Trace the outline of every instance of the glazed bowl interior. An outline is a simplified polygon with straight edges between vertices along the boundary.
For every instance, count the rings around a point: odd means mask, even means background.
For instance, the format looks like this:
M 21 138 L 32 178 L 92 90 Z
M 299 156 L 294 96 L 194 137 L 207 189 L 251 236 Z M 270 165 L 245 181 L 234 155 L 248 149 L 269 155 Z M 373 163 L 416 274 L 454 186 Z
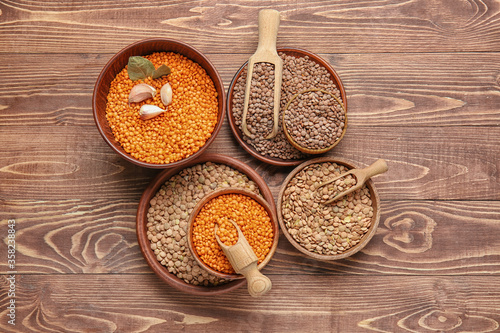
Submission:
M 226 101 L 227 105 L 226 108 L 230 127 L 233 134 L 238 143 L 250 154 L 254 157 L 262 161 L 273 165 L 282 166 L 296 166 L 304 162 L 310 155 L 305 155 L 305 157 L 301 159 L 282 159 L 261 154 L 252 146 L 243 139 L 244 135 L 236 123 L 233 113 L 233 95 L 235 86 L 237 81 L 248 62 L 245 62 L 236 73 L 231 82 L 229 87 Z M 292 48 L 282 48 L 277 50 L 278 52 L 282 52 L 288 55 L 296 57 L 303 57 L 308 56 L 310 59 L 326 69 L 330 73 L 330 78 L 335 84 L 339 90 L 344 107 L 346 111 L 346 120 L 344 132 L 347 127 L 347 102 L 345 89 L 340 78 L 331 65 L 326 61 L 317 55 L 311 52 L 305 50 Z M 339 139 L 336 144 L 341 140 Z M 318 152 L 312 152 L 316 154 Z
M 232 280 L 227 283 L 216 286 L 208 287 L 190 284 L 171 273 L 157 260 L 156 256 L 151 248 L 151 243 L 147 236 L 148 211 L 151 206 L 150 201 L 155 195 L 164 183 L 184 169 L 199 164 L 210 162 L 228 166 L 246 175 L 248 179 L 254 181 L 258 189 L 260 194 L 270 206 L 272 211 L 276 210 L 272 193 L 264 180 L 257 172 L 239 160 L 224 155 L 207 153 L 194 160 L 191 160 L 188 164 L 174 168 L 164 170 L 153 179 L 143 193 L 139 203 L 136 219 L 136 229 L 139 246 L 144 257 L 147 263 L 156 275 L 169 285 L 181 291 L 195 295 L 215 295 L 229 292 L 240 287 L 245 283 L 245 279 Z
M 137 165 L 150 168 L 171 168 L 186 164 L 200 156 L 215 139 L 222 125 L 224 117 L 225 97 L 223 83 L 216 69 L 206 56 L 194 48 L 182 42 L 170 39 L 160 38 L 142 40 L 130 45 L 120 51 L 110 59 L 101 72 L 94 87 L 92 104 L 95 123 L 102 137 L 113 150 L 126 160 Z M 126 152 L 114 136 L 106 118 L 106 111 L 107 97 L 111 83 L 119 72 L 123 70 L 127 64 L 130 56 L 145 56 L 155 52 L 172 52 L 180 54 L 197 63 L 205 70 L 212 80 L 218 95 L 218 111 L 217 122 L 211 136 L 199 150 L 190 156 L 178 161 L 166 164 L 155 164 L 142 161 L 135 158 Z
M 358 168 L 352 162 L 338 158 L 323 157 L 319 157 L 303 163 L 295 168 L 287 177 L 283 183 L 278 196 L 277 211 L 278 220 L 283 233 L 289 242 L 299 251 L 315 259 L 322 260 L 334 260 L 343 259 L 353 255 L 365 247 L 369 242 L 376 232 L 380 218 L 380 199 L 373 182 L 371 179 L 365 182 L 370 194 L 370 197 L 372 201 L 373 215 L 371 224 L 366 233 L 361 238 L 359 243 L 345 251 L 341 253 L 333 255 L 327 255 L 315 253 L 308 250 L 295 240 L 288 230 L 283 218 L 283 213 L 282 209 L 284 193 L 291 180 L 302 170 L 309 165 L 330 162 L 345 166 L 348 169 Z
M 204 262 L 197 252 L 193 243 L 193 224 L 196 217 L 206 203 L 215 198 L 221 195 L 230 194 L 241 194 L 249 197 L 254 200 L 264 208 L 271 220 L 271 223 L 273 227 L 273 241 L 269 252 L 264 260 L 257 266 L 260 271 L 270 260 L 276 250 L 279 237 L 279 227 L 275 211 L 264 197 L 256 195 L 256 194 L 243 189 L 235 188 L 226 188 L 209 194 L 199 201 L 190 215 L 188 226 L 188 242 L 191 253 L 199 265 L 213 275 L 227 279 L 242 279 L 245 277 L 240 274 L 229 274 L 218 271 L 212 268 Z

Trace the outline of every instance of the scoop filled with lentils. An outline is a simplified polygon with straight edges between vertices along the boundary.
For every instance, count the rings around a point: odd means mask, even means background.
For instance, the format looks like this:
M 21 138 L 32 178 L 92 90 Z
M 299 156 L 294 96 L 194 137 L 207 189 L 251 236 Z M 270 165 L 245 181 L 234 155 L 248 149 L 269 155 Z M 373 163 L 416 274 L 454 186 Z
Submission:
M 325 200 L 338 190 L 341 190 L 352 183 L 352 176 L 340 179 L 330 187 L 322 187 L 322 183 L 340 175 L 349 170 L 345 166 L 331 162 L 324 162 L 310 164 L 303 168 L 288 182 L 283 193 L 281 209 L 283 221 L 289 234 L 304 248 L 311 252 L 323 255 L 330 255 L 341 254 L 358 244 L 371 226 L 374 213 L 371 196 L 368 188 L 365 184 L 359 189 L 331 204 L 324 204 Z
M 248 137 L 243 134 L 243 140 L 262 155 L 285 160 L 293 160 L 304 159 L 306 155 L 291 145 L 282 130 L 273 139 L 265 139 L 266 135 L 271 132 L 273 124 L 272 114 L 273 108 L 274 71 L 272 64 L 262 63 L 257 63 L 254 68 L 247 117 L 247 127 L 252 136 Z M 302 57 L 289 55 L 284 52 L 279 52 L 279 56 L 283 59 L 283 73 L 280 105 L 279 128 L 282 128 L 282 115 L 288 102 L 298 93 L 309 89 L 320 89 L 328 92 L 341 101 L 340 92 L 327 69 L 306 55 Z M 232 99 L 232 111 L 236 125 L 242 133 L 242 116 L 244 105 L 246 76 L 248 68 L 244 67 L 234 85 Z M 346 111 L 340 108 L 338 112 L 338 125 L 334 130 L 336 139 L 341 120 Z M 315 129 L 320 132 L 324 128 L 329 129 L 326 122 Z M 331 103 L 322 103 L 325 107 Z M 319 145 L 319 140 L 314 142 Z M 296 133 L 301 135 L 301 131 Z
M 204 69 L 198 64 L 182 55 L 171 52 L 157 52 L 143 57 L 152 62 L 156 68 L 166 64 L 171 70 L 170 74 L 154 79 L 150 77 L 134 81 L 130 79 L 126 67 L 118 74 L 112 82 L 107 96 L 106 117 L 115 138 L 127 153 L 140 161 L 155 164 L 166 164 L 178 161 L 190 156 L 198 151 L 210 137 L 216 126 L 218 117 L 218 96 L 214 83 Z M 146 84 L 152 87 L 156 92 L 153 97 L 143 101 L 129 103 L 129 96 L 133 87 L 140 84 Z M 155 106 L 167 111 L 151 119 L 143 120 L 140 116 L 140 108 L 146 104 Z M 172 102 L 167 106 L 161 100 L 160 89 L 169 82 L 172 92 Z

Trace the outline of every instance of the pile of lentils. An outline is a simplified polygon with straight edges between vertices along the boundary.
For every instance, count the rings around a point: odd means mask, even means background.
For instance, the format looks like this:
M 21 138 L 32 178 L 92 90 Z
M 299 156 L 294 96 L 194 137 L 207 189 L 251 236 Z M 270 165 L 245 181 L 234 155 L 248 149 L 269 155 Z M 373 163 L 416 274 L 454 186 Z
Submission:
M 336 141 L 340 139 L 345 125 L 345 112 L 343 107 L 336 98 L 329 93 L 325 91 L 313 89 L 314 90 L 307 90 L 296 95 L 290 100 L 287 107 L 284 111 L 284 120 L 288 133 L 297 144 L 301 147 L 313 150 L 318 150 L 325 149 L 334 145 Z
M 151 200 L 147 216 L 147 236 L 151 243 L 151 247 L 158 261 L 166 267 L 168 271 L 189 284 L 207 286 L 219 285 L 228 281 L 210 274 L 197 264 L 188 247 L 187 228 L 190 214 L 198 202 L 208 194 L 218 189 L 230 187 L 242 188 L 258 194 L 260 193 L 256 184 L 241 172 L 226 165 L 209 162 L 186 168 L 166 181 Z
M 335 188 L 321 187 L 322 183 L 340 175 L 348 170 L 345 166 L 330 162 L 309 164 L 294 176 L 287 185 L 283 193 L 281 209 L 284 223 L 290 235 L 303 247 L 311 252 L 323 255 L 330 255 L 341 254 L 359 243 L 372 224 L 373 210 L 371 197 L 368 187 L 364 185 L 359 189 L 328 205 L 323 204 L 324 200 L 330 198 L 331 191 L 335 192 L 344 186 L 342 178 L 334 183 Z M 345 179 L 351 179 L 347 182 L 352 184 L 352 175 Z
M 182 55 L 174 52 L 157 52 L 143 57 L 152 62 L 157 69 L 160 65 L 165 64 L 171 68 L 171 74 L 156 79 L 149 78 L 133 81 L 128 77 L 127 66 L 118 74 L 111 83 L 109 92 L 107 96 L 106 115 L 109 125 L 115 138 L 127 153 L 140 161 L 156 164 L 166 164 L 181 160 L 194 154 L 202 147 L 211 136 L 217 123 L 218 111 L 218 96 L 214 83 L 203 67 Z M 131 90 L 135 85 L 145 83 L 155 88 L 157 92 L 153 98 L 137 103 L 129 103 L 128 99 Z M 152 119 L 142 120 L 139 113 L 140 107 L 144 104 L 149 104 L 157 106 L 167 111 Z M 170 84 L 173 92 L 172 103 L 166 107 L 161 100 L 160 89 L 166 83 Z
M 217 235 L 222 243 L 228 246 L 234 246 L 238 241 L 238 233 L 235 227 L 230 221 L 236 223 L 256 256 L 259 264 L 264 261 L 272 246 L 274 237 L 273 226 L 271 219 L 265 208 L 255 200 L 247 195 L 234 193 L 229 193 L 213 198 L 203 206 L 193 222 L 192 229 L 192 240 L 194 248 L 201 260 L 214 270 L 229 274 L 234 274 L 236 273 L 230 262 L 219 245 L 215 236 L 215 226 L 218 225 Z
M 270 139 L 264 139 L 271 132 L 273 125 L 273 117 L 274 69 L 273 65 L 266 63 L 257 63 L 254 68 L 247 118 L 247 127 L 252 137 L 243 136 L 244 141 L 251 146 L 260 154 L 265 156 L 287 160 L 304 159 L 305 155 L 290 144 L 281 129 L 274 138 Z M 279 128 L 282 129 L 282 113 L 288 102 L 298 93 L 307 89 L 320 89 L 330 92 L 340 99 L 340 93 L 326 68 L 312 60 L 308 56 L 296 57 L 280 52 L 279 56 L 283 59 L 283 68 L 279 123 Z M 245 66 L 234 85 L 232 100 L 233 106 L 232 111 L 236 123 L 241 132 L 242 116 L 244 104 L 247 70 Z

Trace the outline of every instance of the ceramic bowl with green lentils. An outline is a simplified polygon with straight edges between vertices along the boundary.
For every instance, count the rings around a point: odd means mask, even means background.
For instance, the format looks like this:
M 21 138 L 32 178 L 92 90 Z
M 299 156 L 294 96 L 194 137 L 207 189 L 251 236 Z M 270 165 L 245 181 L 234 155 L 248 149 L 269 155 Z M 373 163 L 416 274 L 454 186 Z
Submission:
M 331 203 L 325 204 L 333 193 L 352 184 L 352 176 L 343 178 L 327 187 L 321 185 L 332 178 L 340 175 L 349 170 L 358 167 L 350 161 L 327 157 L 321 157 L 304 162 L 293 170 L 284 181 L 279 193 L 277 207 L 278 220 L 281 228 L 288 241 L 299 251 L 311 257 L 321 260 L 330 260 L 343 259 L 356 253 L 366 246 L 375 233 L 380 219 L 380 201 L 372 179 L 368 180 L 361 188 L 344 197 Z

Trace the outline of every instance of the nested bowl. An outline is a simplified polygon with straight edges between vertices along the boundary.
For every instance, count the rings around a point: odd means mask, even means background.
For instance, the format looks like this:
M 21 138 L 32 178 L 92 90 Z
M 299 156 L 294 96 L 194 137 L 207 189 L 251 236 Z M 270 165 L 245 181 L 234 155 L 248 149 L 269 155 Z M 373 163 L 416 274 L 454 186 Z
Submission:
M 157 276 L 169 285 L 181 291 L 195 295 L 215 295 L 229 292 L 240 287 L 246 283 L 244 279 L 231 280 L 224 284 L 209 287 L 196 285 L 188 283 L 174 274 L 169 272 L 166 266 L 162 265 L 158 260 L 156 255 L 151 248 L 151 242 L 148 238 L 148 212 L 151 207 L 151 200 L 161 188 L 163 184 L 187 168 L 193 167 L 210 162 L 231 167 L 245 175 L 254 182 L 260 193 L 274 213 L 276 209 L 272 193 L 263 178 L 253 169 L 244 163 L 236 159 L 224 155 L 207 153 L 181 166 L 164 170 L 153 179 L 142 194 L 139 204 L 136 217 L 136 229 L 139 246 L 142 253 L 147 263 Z
M 304 153 L 308 154 L 312 154 L 316 155 L 323 154 L 331 150 L 339 144 L 345 134 L 347 127 L 347 115 L 343 118 L 344 126 L 341 134 L 336 141 L 326 146 L 322 146 L 321 148 L 312 148 L 302 144 L 297 139 L 291 132 L 291 128 L 288 128 L 285 115 L 289 111 L 288 108 L 293 100 L 298 97 L 302 94 L 317 90 L 327 94 L 331 95 L 339 106 L 345 111 L 346 111 L 343 105 L 332 93 L 318 89 L 307 89 L 309 90 L 302 91 L 298 93 L 290 100 L 288 102 L 282 114 L 282 125 L 285 136 L 290 144 L 298 150 Z M 321 138 L 325 138 L 324 136 Z
M 325 153 L 337 145 L 343 137 L 347 128 L 347 102 L 346 93 L 342 81 L 336 72 L 330 64 L 319 56 L 306 50 L 293 48 L 283 48 L 276 50 L 290 56 L 299 57 L 303 57 L 307 56 L 314 62 L 320 66 L 324 67 L 330 75 L 330 79 L 334 82 L 340 93 L 340 95 L 345 111 L 345 125 L 341 136 L 334 145 L 323 151 L 308 150 L 307 148 L 302 150 L 303 156 L 297 159 L 284 159 L 263 154 L 256 149 L 249 143 L 245 141 L 244 136 L 237 123 L 233 111 L 233 95 L 236 83 L 243 71 L 246 67 L 248 62 L 244 63 L 235 74 L 229 86 L 226 101 L 227 105 L 226 108 L 230 127 L 233 134 L 238 143 L 252 156 L 262 161 L 273 165 L 282 166 L 296 166 L 307 160 L 313 154 Z M 282 132 L 282 126 L 278 129 Z M 280 115 L 280 123 L 282 118 Z
M 199 201 L 191 213 L 188 224 L 188 242 L 190 250 L 197 263 L 203 268 L 212 274 L 219 277 L 227 279 L 243 279 L 244 275 L 234 273 L 236 274 L 225 273 L 217 270 L 205 263 L 198 253 L 194 244 L 193 238 L 195 235 L 194 228 L 194 221 L 202 209 L 209 201 L 222 195 L 231 194 L 239 194 L 244 195 L 256 201 L 259 205 L 263 207 L 270 219 L 273 230 L 273 240 L 268 253 L 263 261 L 258 264 L 257 268 L 260 270 L 268 264 L 276 250 L 278 244 L 279 234 L 279 227 L 275 209 L 274 209 L 264 197 L 256 195 L 255 193 L 239 188 L 226 188 L 209 194 Z M 251 223 L 253 221 L 247 221 Z
M 222 125 L 224 117 L 225 99 L 225 93 L 222 80 L 215 67 L 206 56 L 193 47 L 187 44 L 176 40 L 163 38 L 153 38 L 139 41 L 128 46 L 121 50 L 110 59 L 101 72 L 94 87 L 92 103 L 94 119 L 98 130 L 105 141 L 116 153 L 126 160 L 130 162 L 143 167 L 163 169 L 164 168 L 174 168 L 186 164 L 200 156 L 214 141 Z M 145 56 L 155 52 L 172 52 L 180 54 L 197 63 L 205 70 L 213 82 L 218 96 L 218 109 L 217 122 L 210 136 L 201 148 L 191 155 L 180 160 L 174 162 L 159 164 L 146 162 L 138 159 L 127 153 L 121 145 L 115 138 L 106 117 L 107 96 L 109 92 L 111 83 L 119 72 L 123 70 L 127 64 L 130 56 Z
M 319 223 L 320 229 L 324 226 L 333 233 L 327 235 L 326 242 L 331 242 L 335 234 L 341 234 L 337 229 L 339 225 L 343 225 L 348 230 L 342 229 L 342 232 L 361 229 L 357 223 L 362 223 L 365 219 L 359 219 L 360 215 L 353 213 L 344 220 L 339 221 L 335 221 L 334 213 L 317 218 L 316 211 L 323 211 L 330 208 L 323 206 L 314 206 L 315 201 L 313 192 L 301 193 L 308 200 L 307 204 L 301 205 L 302 216 L 297 220 L 288 216 L 285 219 L 285 214 L 290 214 L 290 206 L 300 200 L 285 200 L 285 193 L 290 183 L 290 188 L 295 185 L 299 173 L 307 167 L 325 163 L 335 163 L 340 166 L 341 165 L 351 170 L 358 167 L 350 161 L 338 158 L 324 157 L 318 157 L 305 162 L 298 166 L 287 176 L 280 189 L 277 204 L 277 214 L 280 227 L 288 241 L 299 251 L 315 259 L 322 260 L 334 260 L 343 259 L 352 255 L 363 249 L 369 242 L 376 232 L 380 218 L 380 201 L 379 196 L 372 180 L 370 179 L 364 183 L 369 193 L 372 211 L 371 223 L 364 234 L 360 238 L 357 244 L 345 250 L 342 250 L 335 254 L 327 254 L 314 252 L 314 246 L 310 249 L 306 248 L 305 242 L 300 242 L 292 236 L 292 229 L 297 229 L 288 226 L 287 222 L 291 224 L 293 219 L 295 223 L 302 223 L 298 226 L 319 227 L 305 222 L 307 220 Z M 339 207 L 344 207 L 349 204 L 349 198 L 345 197 L 338 200 L 342 202 Z M 328 178 L 315 179 L 320 184 Z M 349 233 L 343 237 L 354 237 Z M 337 201 L 334 201 L 331 205 L 336 205 Z M 290 199 L 290 194 L 286 197 Z M 312 194 L 308 197 L 307 198 L 307 194 Z

